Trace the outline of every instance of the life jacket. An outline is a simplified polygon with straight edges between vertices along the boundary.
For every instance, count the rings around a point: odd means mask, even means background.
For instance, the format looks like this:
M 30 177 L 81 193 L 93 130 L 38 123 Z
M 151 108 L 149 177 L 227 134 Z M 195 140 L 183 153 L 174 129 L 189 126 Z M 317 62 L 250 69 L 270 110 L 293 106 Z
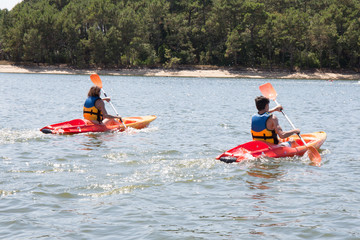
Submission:
M 256 114 L 252 117 L 251 132 L 253 140 L 260 140 L 265 141 L 271 143 L 278 144 L 279 142 L 277 135 L 275 131 L 276 130 L 271 130 L 267 129 L 266 124 L 267 121 L 272 115 L 266 112 L 266 113 L 259 115 L 261 114 Z
M 103 118 L 103 115 L 101 111 L 95 107 L 95 102 L 101 98 L 99 97 L 88 97 L 85 102 L 84 104 L 83 111 L 83 115 L 85 119 L 90 120 L 95 120 L 99 122 L 102 122 Z

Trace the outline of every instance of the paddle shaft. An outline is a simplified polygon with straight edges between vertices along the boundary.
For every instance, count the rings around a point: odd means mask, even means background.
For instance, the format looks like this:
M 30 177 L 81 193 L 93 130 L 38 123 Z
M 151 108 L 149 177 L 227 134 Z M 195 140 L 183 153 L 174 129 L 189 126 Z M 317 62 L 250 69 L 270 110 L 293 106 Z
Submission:
M 296 128 L 289 118 L 288 117 L 284 112 L 282 109 L 281 112 L 285 117 L 292 127 L 293 129 L 297 129 Z M 307 146 L 306 142 L 304 140 L 298 132 L 297 134 L 301 140 L 304 144 L 306 146 Z M 276 99 L 273 99 L 276 104 L 279 105 L 280 105 L 277 101 Z
M 117 116 L 119 115 L 117 111 L 113 105 L 111 101 L 111 99 L 109 102 L 115 112 Z M 107 97 L 107 96 L 106 92 L 102 89 L 103 92 L 105 97 Z
M 115 112 L 118 117 L 119 115 L 117 111 L 111 101 L 111 99 L 109 102 Z M 127 128 L 127 127 L 124 123 L 121 118 L 119 118 L 124 127 Z M 100 89 L 103 91 L 105 97 L 107 97 L 107 95 L 103 88 Z

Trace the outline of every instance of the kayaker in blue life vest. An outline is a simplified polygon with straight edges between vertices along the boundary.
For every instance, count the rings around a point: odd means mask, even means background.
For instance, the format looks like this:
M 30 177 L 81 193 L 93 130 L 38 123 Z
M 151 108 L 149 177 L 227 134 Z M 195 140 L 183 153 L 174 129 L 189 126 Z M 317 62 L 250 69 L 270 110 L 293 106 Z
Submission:
M 122 118 L 120 116 L 116 116 L 110 115 L 107 112 L 105 107 L 104 100 L 108 102 L 110 101 L 110 97 L 100 98 L 101 87 L 100 89 L 98 86 L 92 86 L 89 91 L 88 93 L 88 97 L 85 102 L 84 105 L 83 110 L 83 114 L 84 118 L 91 121 L 96 124 L 106 124 L 111 122 L 112 121 L 117 122 L 115 123 L 120 124 L 119 122 L 114 119 L 118 118 Z
M 253 140 L 260 140 L 265 141 L 271 143 L 278 144 L 279 142 L 278 137 L 282 138 L 281 139 L 289 137 L 292 135 L 301 133 L 299 129 L 296 129 L 288 131 L 283 131 L 279 124 L 277 116 L 270 114 L 273 112 L 282 110 L 282 106 L 279 105 L 272 109 L 269 109 L 270 100 L 264 96 L 260 96 L 255 99 L 256 106 L 259 112 L 252 117 L 251 130 Z

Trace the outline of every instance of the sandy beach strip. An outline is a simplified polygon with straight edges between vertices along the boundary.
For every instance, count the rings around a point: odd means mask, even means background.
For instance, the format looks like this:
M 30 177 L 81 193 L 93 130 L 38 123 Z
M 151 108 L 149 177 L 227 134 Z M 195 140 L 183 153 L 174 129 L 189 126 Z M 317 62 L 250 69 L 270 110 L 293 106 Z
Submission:
M 147 76 L 170 77 L 203 77 L 208 78 L 212 77 L 217 78 L 242 78 L 265 79 L 311 79 L 334 80 L 360 80 L 360 73 L 352 72 L 338 73 L 319 71 L 301 71 L 297 72 L 283 71 L 266 71 L 254 69 L 236 70 L 212 67 L 187 69 L 151 69 L 147 68 L 131 69 L 114 69 L 110 70 L 96 69 L 75 69 L 64 66 L 31 66 L 8 64 L 0 64 L 0 73 L 24 73 L 47 74 L 78 74 L 89 75 L 95 73 L 102 75 L 134 76 Z

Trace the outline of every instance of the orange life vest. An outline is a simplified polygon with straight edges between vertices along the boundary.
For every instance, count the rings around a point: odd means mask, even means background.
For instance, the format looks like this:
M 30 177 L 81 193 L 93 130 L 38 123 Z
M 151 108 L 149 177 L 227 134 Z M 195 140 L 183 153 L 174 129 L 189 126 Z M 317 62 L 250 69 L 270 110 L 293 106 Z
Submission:
M 266 124 L 267 121 L 272 115 L 266 112 L 266 113 L 259 115 L 261 114 L 256 114 L 252 117 L 251 132 L 253 140 L 260 140 L 265 141 L 271 143 L 278 144 L 279 142 L 277 135 L 275 131 L 276 130 L 271 130 L 267 129 Z
M 101 98 L 99 97 L 88 97 L 85 102 L 84 104 L 83 111 L 83 115 L 85 119 L 90 120 L 95 120 L 99 122 L 102 122 L 103 118 L 103 115 L 101 111 L 95 107 L 95 102 Z

